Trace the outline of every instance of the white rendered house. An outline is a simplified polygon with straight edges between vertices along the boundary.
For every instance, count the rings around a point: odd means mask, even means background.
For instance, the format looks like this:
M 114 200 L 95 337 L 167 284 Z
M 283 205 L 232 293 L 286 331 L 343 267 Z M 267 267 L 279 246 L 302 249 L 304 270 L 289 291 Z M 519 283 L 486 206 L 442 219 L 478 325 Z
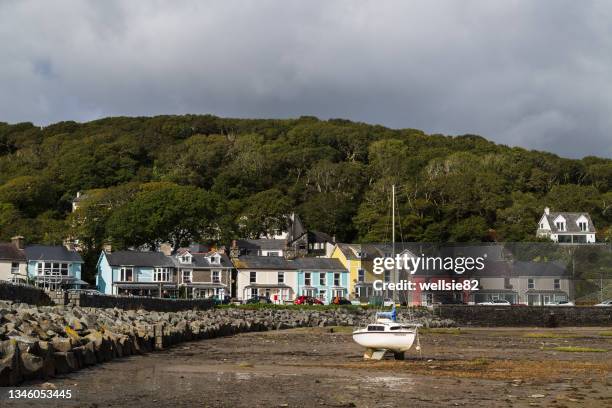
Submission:
M 596 243 L 596 231 L 589 214 L 585 212 L 551 212 L 547 206 L 538 224 L 537 237 L 546 237 L 553 241 L 558 243 L 579 244 Z

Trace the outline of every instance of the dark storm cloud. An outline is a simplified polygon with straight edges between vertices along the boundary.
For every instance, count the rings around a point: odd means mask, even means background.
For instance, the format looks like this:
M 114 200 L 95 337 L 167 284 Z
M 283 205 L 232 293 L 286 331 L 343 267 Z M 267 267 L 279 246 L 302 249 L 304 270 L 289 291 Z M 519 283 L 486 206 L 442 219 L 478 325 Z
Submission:
M 0 121 L 31 121 L 41 124 L 62 120 L 87 120 L 110 115 L 148 115 L 166 113 L 206 113 L 242 117 L 280 117 L 315 115 L 323 118 L 338 117 L 449 134 L 476 133 L 501 143 L 548 150 L 571 157 L 594 154 L 612 158 L 612 4 L 604 2 L 559 0 L 523 1 L 333 1 L 230 1 L 4 1 L 0 0 Z

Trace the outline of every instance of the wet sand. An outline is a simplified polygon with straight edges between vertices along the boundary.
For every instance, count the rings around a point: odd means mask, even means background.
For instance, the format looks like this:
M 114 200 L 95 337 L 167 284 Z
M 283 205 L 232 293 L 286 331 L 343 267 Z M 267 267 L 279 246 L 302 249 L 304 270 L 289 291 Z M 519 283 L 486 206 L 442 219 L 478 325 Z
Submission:
M 612 407 L 612 328 L 514 329 L 445 329 L 426 331 L 421 335 L 422 355 L 413 350 L 407 353 L 405 361 L 396 361 L 389 357 L 380 362 L 362 361 L 363 349 L 352 342 L 349 328 L 317 328 L 247 334 L 183 344 L 161 352 L 120 359 L 52 380 L 48 384 L 34 383 L 23 385 L 27 387 L 52 387 L 75 390 L 76 397 L 69 401 L 3 401 L 3 406 L 38 406 L 121 407 L 125 406 L 284 407 L 414 407 L 464 406 L 509 407 Z M 568 352 L 577 349 L 560 347 L 585 347 L 593 351 Z

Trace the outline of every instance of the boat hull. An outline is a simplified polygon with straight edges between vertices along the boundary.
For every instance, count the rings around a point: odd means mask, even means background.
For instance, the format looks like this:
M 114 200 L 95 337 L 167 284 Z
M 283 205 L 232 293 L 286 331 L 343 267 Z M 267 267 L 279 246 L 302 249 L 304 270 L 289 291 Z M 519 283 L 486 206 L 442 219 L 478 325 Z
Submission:
M 375 332 L 364 330 L 357 330 L 353 332 L 353 340 L 358 344 L 369 349 L 380 350 L 386 350 L 394 352 L 404 352 L 409 350 L 412 346 L 416 337 L 416 331 L 393 331 Z

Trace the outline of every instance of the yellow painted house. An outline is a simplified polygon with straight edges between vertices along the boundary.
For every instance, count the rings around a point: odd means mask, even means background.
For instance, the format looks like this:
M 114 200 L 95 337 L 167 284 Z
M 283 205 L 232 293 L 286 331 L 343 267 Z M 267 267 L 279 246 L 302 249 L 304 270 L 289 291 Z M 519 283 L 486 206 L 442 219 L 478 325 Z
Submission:
M 389 256 L 389 247 L 384 245 L 364 244 L 349 244 L 337 243 L 332 251 L 331 258 L 337 258 L 349 272 L 349 298 L 352 300 L 359 300 L 362 302 L 368 302 L 369 298 L 374 294 L 373 281 L 379 279 L 384 279 L 382 275 L 376 275 L 372 272 L 373 266 L 373 258 L 380 257 Z

